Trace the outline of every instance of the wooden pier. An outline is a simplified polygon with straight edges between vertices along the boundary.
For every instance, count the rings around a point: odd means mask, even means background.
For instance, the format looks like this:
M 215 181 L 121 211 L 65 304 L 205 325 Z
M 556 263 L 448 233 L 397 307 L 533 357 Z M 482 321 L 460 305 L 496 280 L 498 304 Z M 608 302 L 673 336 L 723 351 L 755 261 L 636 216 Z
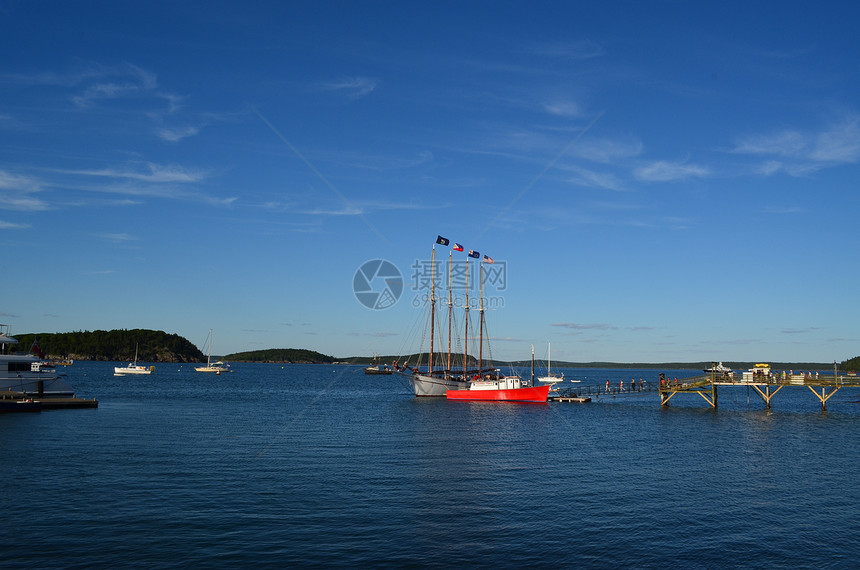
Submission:
M 679 394 L 696 394 L 703 398 L 713 409 L 718 407 L 719 387 L 748 387 L 761 397 L 767 409 L 771 409 L 771 403 L 774 398 L 783 388 L 793 386 L 805 387 L 818 398 L 824 412 L 828 400 L 843 388 L 860 388 L 860 381 L 857 376 L 835 373 L 831 375 L 816 374 L 792 374 L 787 376 L 766 374 L 756 375 L 751 378 L 742 377 L 740 380 L 733 376 L 712 374 L 671 381 L 662 377 L 659 388 L 661 406 L 667 406 L 672 398 Z

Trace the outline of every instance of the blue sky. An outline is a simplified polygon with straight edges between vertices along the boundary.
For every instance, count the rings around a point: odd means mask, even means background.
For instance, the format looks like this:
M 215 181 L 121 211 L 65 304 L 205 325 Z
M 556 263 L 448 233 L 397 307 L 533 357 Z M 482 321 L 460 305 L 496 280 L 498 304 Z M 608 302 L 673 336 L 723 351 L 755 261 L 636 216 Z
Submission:
M 540 357 L 551 340 L 554 360 L 650 362 L 711 360 L 838 361 L 860 354 L 857 299 L 860 130 L 858 9 L 849 3 L 747 2 L 435 3 L 321 2 L 0 2 L 2 63 L 0 78 L 0 319 L 18 333 L 148 327 L 182 335 L 202 347 L 213 328 L 217 353 L 280 347 L 308 348 L 336 356 L 409 352 L 416 315 L 418 270 L 439 234 L 494 258 L 505 277 L 487 284 L 494 306 L 486 315 L 496 358 L 526 358 L 533 343 Z M 362 263 L 385 259 L 401 270 L 405 286 L 397 302 L 385 309 L 369 310 L 354 296 L 354 276 Z

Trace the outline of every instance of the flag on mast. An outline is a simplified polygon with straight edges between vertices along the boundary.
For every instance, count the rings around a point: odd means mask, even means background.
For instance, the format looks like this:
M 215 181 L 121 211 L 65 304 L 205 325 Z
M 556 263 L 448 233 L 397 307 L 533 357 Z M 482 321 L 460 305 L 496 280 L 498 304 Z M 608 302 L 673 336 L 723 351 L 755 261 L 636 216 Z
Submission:
M 479 252 L 473 250 L 469 250 L 468 256 L 470 257 L 479 259 L 481 257 L 480 256 Z
M 464 251 L 464 247 L 460 244 L 459 243 L 455 243 L 453 247 L 453 250 L 460 252 L 462 252 Z
M 450 243 L 448 239 L 441 236 L 437 235 L 436 243 L 441 245 L 446 246 Z
M 484 263 L 493 264 L 494 264 L 494 260 L 487 255 L 484 255 L 483 260 Z

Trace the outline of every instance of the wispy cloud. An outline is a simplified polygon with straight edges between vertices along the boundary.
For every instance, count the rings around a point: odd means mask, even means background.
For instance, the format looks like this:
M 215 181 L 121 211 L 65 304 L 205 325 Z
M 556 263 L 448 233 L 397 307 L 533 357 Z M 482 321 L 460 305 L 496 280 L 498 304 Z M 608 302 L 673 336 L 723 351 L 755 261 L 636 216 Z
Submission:
M 365 77 L 353 77 L 349 78 L 345 78 L 329 82 L 323 84 L 323 88 L 327 90 L 342 92 L 351 97 L 359 97 L 367 95 L 374 91 L 377 86 L 377 80 Z
M 808 327 L 806 328 L 800 328 L 802 329 L 792 328 L 784 329 L 780 332 L 783 334 L 804 334 L 821 330 L 823 330 L 819 327 Z
M 103 233 L 101 234 L 91 234 L 95 237 L 116 243 L 120 243 L 132 241 L 137 241 L 137 238 L 125 233 Z
M 0 170 L 0 209 L 20 211 L 42 211 L 50 208 L 46 202 L 31 195 L 42 190 L 43 182 L 33 177 L 15 174 Z
M 704 167 L 692 164 L 688 164 L 680 162 L 658 161 L 634 170 L 634 176 L 640 180 L 654 182 L 668 182 L 682 180 L 690 178 L 702 178 L 707 177 L 710 173 L 708 169 Z
M 616 191 L 620 191 L 624 190 L 623 182 L 615 174 L 604 172 L 600 172 L 578 167 L 567 168 L 575 175 L 570 180 L 571 183 L 582 186 L 596 188 L 601 188 Z
M 548 113 L 555 116 L 566 117 L 579 117 L 583 114 L 578 104 L 572 101 L 554 101 L 552 102 L 547 102 L 543 104 L 543 109 Z
M 156 132 L 159 137 L 170 142 L 177 142 L 181 140 L 195 135 L 199 133 L 199 127 L 187 126 L 185 127 L 165 127 L 157 129 Z
M 321 216 L 344 216 L 367 215 L 377 212 L 384 211 L 406 210 L 411 211 L 420 211 L 422 212 L 434 209 L 444 209 L 451 205 L 447 203 L 427 205 L 410 202 L 380 201 L 367 201 L 365 202 L 354 202 L 339 208 L 330 208 L 320 207 L 304 210 L 295 208 L 290 211 L 304 215 Z M 271 209 L 287 209 L 275 203 L 268 203 L 266 206 Z
M 122 98 L 132 96 L 138 96 L 142 93 L 154 90 L 157 86 L 157 76 L 134 65 L 128 64 L 118 67 L 100 67 L 101 74 L 91 75 L 86 79 L 94 79 L 81 93 L 72 97 L 72 101 L 79 107 L 88 107 L 98 101 Z
M 786 215 L 801 214 L 807 213 L 806 210 L 802 208 L 794 206 L 782 206 L 778 207 L 774 206 L 769 207 L 765 208 L 764 212 L 768 214 Z
M 206 174 L 200 171 L 189 169 L 175 165 L 161 165 L 153 163 L 145 163 L 142 168 L 136 168 L 120 169 L 112 168 L 89 170 L 67 170 L 62 172 L 69 174 L 92 177 L 133 180 L 152 183 L 191 183 L 198 182 L 206 178 Z
M 760 165 L 756 170 L 759 174 L 768 175 L 784 172 L 792 176 L 804 176 L 825 168 L 842 164 L 852 164 L 860 161 L 860 115 L 850 114 L 831 124 L 817 132 L 806 132 L 798 130 L 788 130 L 739 138 L 731 152 L 745 155 L 771 157 Z
M 563 322 L 559 323 L 552 323 L 552 326 L 565 328 L 578 331 L 587 330 L 616 330 L 618 327 L 603 323 L 568 323 Z
M 643 146 L 642 142 L 634 138 L 621 138 L 617 139 L 603 138 L 595 138 L 597 139 L 586 138 L 573 148 L 571 152 L 574 156 L 595 162 L 608 164 L 620 160 L 632 158 L 639 156 L 643 150 Z
M 31 227 L 31 224 L 24 224 L 8 222 L 0 219 L 0 229 L 25 229 Z

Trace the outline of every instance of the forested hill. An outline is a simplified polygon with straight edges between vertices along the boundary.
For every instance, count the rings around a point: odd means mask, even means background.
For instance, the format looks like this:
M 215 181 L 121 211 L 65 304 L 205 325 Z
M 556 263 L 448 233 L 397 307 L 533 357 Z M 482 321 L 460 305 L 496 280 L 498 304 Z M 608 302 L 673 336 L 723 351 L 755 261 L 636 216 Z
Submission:
M 266 362 L 285 363 L 308 364 L 328 364 L 336 362 L 335 358 L 314 351 L 303 349 L 268 349 L 263 350 L 243 352 L 226 355 L 223 359 L 235 362 L 239 361 L 248 362 Z
M 46 358 L 66 358 L 78 360 L 116 361 L 129 361 L 133 359 L 137 348 L 137 360 L 141 362 L 197 362 L 206 361 L 206 356 L 194 345 L 184 337 L 159 331 L 140 329 L 106 331 L 102 330 L 61 333 L 14 334 L 19 343 L 13 349 L 20 353 L 29 352 L 35 341 Z

